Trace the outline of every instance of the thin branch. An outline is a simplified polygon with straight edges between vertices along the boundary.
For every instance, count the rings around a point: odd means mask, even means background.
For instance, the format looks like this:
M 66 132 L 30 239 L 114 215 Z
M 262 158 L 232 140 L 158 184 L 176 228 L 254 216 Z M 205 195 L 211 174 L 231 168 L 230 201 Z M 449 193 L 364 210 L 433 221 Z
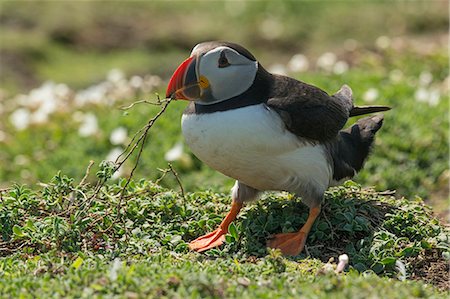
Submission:
M 91 167 L 94 165 L 94 161 L 92 160 L 91 159 L 87 168 L 84 176 L 80 182 L 78 186 L 79 187 L 83 186 L 84 185 L 87 178 L 89 176 Z
M 149 121 L 145 127 L 143 128 L 143 132 L 133 146 L 126 156 L 119 162 L 120 155 L 116 160 L 116 170 L 118 170 L 123 164 L 131 155 L 140 144 L 140 147 L 135 164 L 128 178 L 126 183 L 122 189 L 121 195 L 121 199 L 119 203 L 121 204 L 124 192 L 126 188 L 131 180 L 139 162 L 142 153 L 144 148 L 145 143 L 147 139 L 149 130 L 153 126 L 156 121 L 166 110 L 172 99 L 167 99 L 169 100 L 165 101 L 160 111 L 151 119 Z M 158 97 L 158 101 L 160 101 L 159 99 Z
M 130 106 L 120 107 L 121 110 L 128 110 L 134 107 L 135 105 L 143 103 L 153 105 L 161 105 L 164 100 L 162 101 L 161 101 L 158 96 L 158 101 L 156 102 L 154 102 L 146 100 L 142 100 L 136 101 L 129 105 Z
M 186 199 L 185 196 L 184 188 L 183 187 L 180 179 L 177 173 L 174 169 L 171 163 L 168 163 L 168 165 L 170 169 L 170 170 L 173 174 L 174 175 L 177 182 L 180 188 L 182 196 L 184 200 Z

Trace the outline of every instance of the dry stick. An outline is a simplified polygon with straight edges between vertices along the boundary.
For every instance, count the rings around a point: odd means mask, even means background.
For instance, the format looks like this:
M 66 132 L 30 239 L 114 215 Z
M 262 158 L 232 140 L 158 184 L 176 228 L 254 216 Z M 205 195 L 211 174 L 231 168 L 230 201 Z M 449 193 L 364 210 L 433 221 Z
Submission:
M 131 155 L 135 150 L 141 142 L 141 147 L 134 167 L 124 187 L 122 188 L 119 202 L 117 206 L 119 212 L 122 204 L 123 199 L 124 191 L 128 185 L 133 175 L 139 161 L 148 132 L 155 122 L 165 111 L 167 107 L 170 103 L 172 99 L 161 100 L 157 95 L 157 102 L 152 104 L 156 105 L 160 105 L 164 104 L 162 108 L 157 115 L 156 115 L 142 128 L 135 134 L 130 142 L 122 153 L 116 158 L 114 172 L 118 170 Z M 88 202 L 84 210 L 88 208 L 96 197 L 107 180 L 99 180 L 96 185 L 93 194 L 89 197 Z M 149 101 L 137 101 L 143 104 L 143 102 L 150 103 Z M 138 139 L 137 136 L 141 133 L 142 133 Z M 118 160 L 125 155 L 120 161 Z M 134 107 L 133 103 L 130 107 Z
M 170 103 L 172 99 L 168 99 L 165 103 L 161 110 L 150 120 L 144 128 L 143 132 L 134 145 L 130 151 L 121 161 L 117 163 L 117 162 L 120 157 L 120 155 L 116 160 L 117 165 L 116 168 L 117 171 L 126 160 L 127 160 L 137 147 L 140 143 L 140 149 L 139 149 L 135 164 L 125 184 L 122 188 L 120 195 L 120 199 L 117 208 L 118 214 L 122 221 L 124 230 L 127 231 L 124 218 L 120 216 L 120 212 L 122 205 L 125 191 L 130 182 L 137 167 L 142 153 L 144 148 L 144 146 L 148 136 L 148 132 L 155 122 L 165 111 L 167 107 Z M 126 239 L 129 234 L 125 234 Z M 160 101 L 158 97 L 158 102 Z
M 152 105 L 161 105 L 161 101 L 162 102 L 158 97 L 158 101 L 156 102 L 157 103 L 146 100 L 141 100 L 134 102 L 128 106 L 123 107 L 119 108 L 122 110 L 126 110 L 130 109 L 136 105 L 139 104 L 144 103 Z
M 90 173 L 91 168 L 94 164 L 95 163 L 94 160 L 90 160 L 89 164 L 87 168 L 84 176 L 80 182 L 78 186 L 79 186 L 79 187 L 84 185 L 86 180 Z
M 154 117 L 142 128 L 134 135 L 131 141 L 127 146 L 126 148 L 117 158 L 115 162 L 116 166 L 115 170 L 118 170 L 122 165 L 131 155 L 140 143 L 146 136 L 147 135 L 149 130 L 153 125 L 154 123 L 165 111 L 172 99 L 168 99 L 167 101 L 161 101 L 158 96 L 158 102 L 156 103 L 164 103 L 164 105 L 157 115 Z M 139 137 L 136 142 L 134 142 L 139 133 L 141 133 L 142 131 L 142 133 Z M 124 154 L 125 158 L 124 156 L 121 161 L 119 161 L 120 159 Z M 132 147 L 130 146 L 133 145 Z
M 129 176 L 125 185 L 122 189 L 121 193 L 121 197 L 119 202 L 119 206 L 121 205 L 124 193 L 124 191 L 128 185 L 131 180 L 139 162 L 148 134 L 148 132 L 158 118 L 163 114 L 170 103 L 172 99 L 168 99 L 164 104 L 162 108 L 147 124 L 144 128 L 143 132 L 131 149 L 127 155 L 119 162 L 118 159 L 116 161 L 117 165 L 116 169 L 119 169 L 122 165 L 128 158 L 132 154 L 139 144 L 141 145 L 138 154 L 135 164 Z M 158 102 L 162 102 L 159 99 L 158 97 Z
M 168 165 L 170 169 L 170 170 L 173 174 L 174 175 L 177 182 L 180 188 L 182 196 L 184 201 L 186 200 L 185 195 L 184 189 L 182 185 L 181 181 L 177 173 L 174 169 L 171 163 L 168 163 Z

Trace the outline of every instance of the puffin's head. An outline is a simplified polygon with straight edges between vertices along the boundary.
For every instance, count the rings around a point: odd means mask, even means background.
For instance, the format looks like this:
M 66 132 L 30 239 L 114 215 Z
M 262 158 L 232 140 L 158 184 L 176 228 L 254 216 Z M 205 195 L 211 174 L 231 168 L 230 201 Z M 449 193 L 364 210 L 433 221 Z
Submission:
M 225 42 L 204 42 L 195 46 L 191 53 L 190 57 L 183 62 L 175 71 L 170 80 L 166 93 L 167 98 L 191 100 L 199 104 L 206 105 L 217 103 L 234 97 L 243 93 L 249 89 L 254 82 L 258 69 L 258 63 L 253 55 L 243 47 L 236 44 Z

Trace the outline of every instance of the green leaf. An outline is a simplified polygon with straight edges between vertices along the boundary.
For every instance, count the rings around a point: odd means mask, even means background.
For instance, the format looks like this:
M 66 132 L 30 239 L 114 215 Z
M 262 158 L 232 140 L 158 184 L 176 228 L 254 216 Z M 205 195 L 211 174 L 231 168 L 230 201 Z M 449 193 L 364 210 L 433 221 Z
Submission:
M 78 269 L 80 267 L 84 260 L 82 259 L 84 258 L 78 257 L 77 258 L 72 264 L 71 267 L 75 268 L 73 269 Z
M 382 260 L 381 259 L 381 264 L 385 265 L 383 266 L 394 265 L 397 259 L 394 257 L 387 257 Z
M 226 243 L 233 243 L 235 240 L 236 239 L 232 236 L 228 234 L 226 236 L 225 234 L 225 239 Z
M 353 227 L 352 224 L 348 223 L 343 226 L 343 230 L 346 231 L 350 232 L 353 231 Z
M 422 240 L 421 243 L 421 247 L 424 249 L 428 249 L 432 248 L 432 246 L 428 241 L 424 240 Z
M 384 269 L 384 265 L 382 263 L 376 262 L 378 263 L 373 264 L 371 267 L 372 270 L 377 274 L 381 273 Z
M 237 229 L 234 223 L 235 222 L 231 222 L 228 228 L 229 232 L 229 233 L 233 238 L 237 240 L 238 238 L 238 234 Z
M 23 237 L 26 235 L 23 232 L 21 227 L 17 225 L 14 225 L 13 230 L 14 235 L 18 237 Z
M 172 236 L 172 237 L 170 241 L 171 244 L 175 245 L 179 243 L 182 239 L 183 238 L 179 235 L 176 235 Z

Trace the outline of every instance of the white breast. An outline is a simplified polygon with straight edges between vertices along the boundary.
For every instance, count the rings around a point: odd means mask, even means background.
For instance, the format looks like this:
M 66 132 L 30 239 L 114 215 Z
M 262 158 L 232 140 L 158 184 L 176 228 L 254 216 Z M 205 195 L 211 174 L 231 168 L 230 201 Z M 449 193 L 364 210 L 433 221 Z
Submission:
M 331 168 L 321 145 L 312 145 L 301 140 L 293 134 L 286 130 L 283 122 L 277 113 L 265 105 L 261 104 L 227 111 L 204 114 L 188 114 L 182 116 L 182 131 L 188 145 L 196 156 L 211 167 L 258 190 L 284 190 L 297 193 L 301 187 L 310 184 L 323 191 L 329 186 L 331 178 Z

